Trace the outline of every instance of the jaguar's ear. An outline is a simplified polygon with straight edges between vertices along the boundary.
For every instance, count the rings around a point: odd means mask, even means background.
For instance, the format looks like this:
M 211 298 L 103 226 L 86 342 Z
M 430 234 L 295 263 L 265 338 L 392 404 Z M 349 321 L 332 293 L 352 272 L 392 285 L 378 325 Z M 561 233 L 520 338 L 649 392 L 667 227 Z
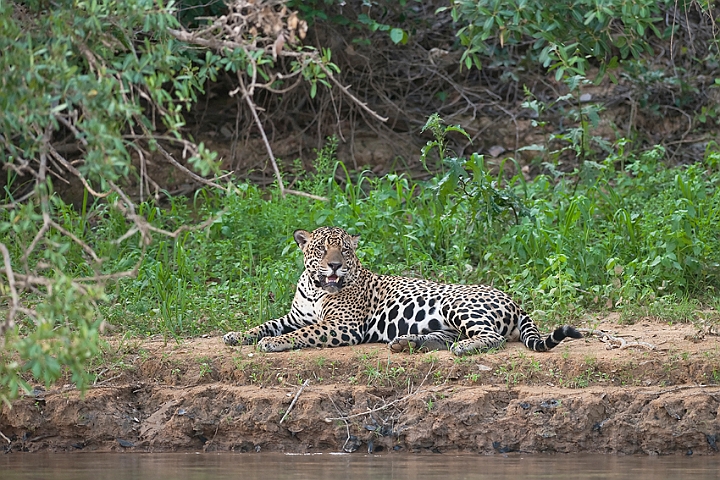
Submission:
M 311 233 L 304 230 L 295 230 L 294 234 L 294 238 L 299 247 L 304 251 L 306 245 L 308 244 L 312 237 Z
M 352 245 L 354 249 L 357 249 L 359 243 L 360 237 L 360 235 L 353 235 L 355 236 L 351 236 Z

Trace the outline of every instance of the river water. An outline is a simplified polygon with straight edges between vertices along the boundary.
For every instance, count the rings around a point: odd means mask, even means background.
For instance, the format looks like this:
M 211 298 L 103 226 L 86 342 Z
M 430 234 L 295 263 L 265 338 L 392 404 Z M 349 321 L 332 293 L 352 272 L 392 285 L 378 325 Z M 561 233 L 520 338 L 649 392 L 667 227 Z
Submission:
M 661 457 L 594 455 L 526 455 L 514 454 L 506 456 L 387 454 L 383 455 L 339 454 L 289 455 L 264 453 L 231 454 L 103 454 L 83 453 L 61 454 L 32 454 L 13 453 L 0 456 L 0 480 L 126 480 L 145 479 L 154 480 L 303 479 L 339 480 L 344 479 L 427 479 L 450 480 L 473 479 L 536 479 L 571 480 L 601 479 L 618 480 L 622 479 L 643 480 L 689 479 L 699 480 L 720 478 L 720 457 L 676 456 Z

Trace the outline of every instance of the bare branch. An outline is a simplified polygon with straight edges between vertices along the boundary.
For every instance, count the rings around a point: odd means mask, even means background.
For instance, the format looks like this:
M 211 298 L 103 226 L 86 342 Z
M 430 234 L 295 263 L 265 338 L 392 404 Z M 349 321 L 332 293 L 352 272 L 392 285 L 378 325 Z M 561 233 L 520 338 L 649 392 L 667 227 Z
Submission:
M 585 335 L 596 335 L 601 341 L 607 345 L 607 349 L 613 349 L 615 348 L 624 349 L 632 347 L 639 347 L 654 350 L 658 347 L 650 343 L 641 341 L 628 341 L 621 337 L 613 335 L 603 330 L 580 328 L 579 331 Z
M 166 151 L 163 147 L 158 144 L 157 148 L 160 153 L 177 168 L 190 177 L 195 180 L 201 183 L 218 189 L 224 191 L 228 189 L 212 181 L 206 179 L 201 176 L 196 174 L 183 165 L 181 163 L 174 159 L 172 155 Z M 186 147 L 188 146 L 186 143 Z
M 303 196 L 321 201 L 330 201 L 325 197 L 314 195 L 308 193 L 285 189 L 283 181 L 278 166 L 268 139 L 265 132 L 261 121 L 259 117 L 254 103 L 250 97 L 249 92 L 245 86 L 245 83 L 240 72 L 238 72 L 238 78 L 240 85 L 240 90 L 251 112 L 262 137 L 277 180 L 281 195 L 283 197 L 287 194 L 291 194 Z
M 253 116 L 254 120 L 263 140 L 271 162 L 282 197 L 285 197 L 285 190 L 282 178 L 273 153 L 262 124 L 257 113 L 254 103 L 250 97 L 249 91 L 246 89 L 242 74 L 238 71 L 237 76 L 240 83 L 240 90 Z
M 104 193 L 98 192 L 93 189 L 78 169 L 77 169 L 68 161 L 61 155 L 57 151 L 51 144 L 48 144 L 49 152 L 54 159 L 60 163 L 70 172 L 78 178 L 82 182 L 84 187 L 88 190 L 88 192 L 97 198 L 103 198 L 107 197 L 110 193 L 109 191 Z
M 323 420 L 328 423 L 331 423 L 332 421 L 341 420 L 345 421 L 349 419 L 370 414 L 379 411 L 381 411 L 393 405 L 407 400 L 419 394 L 427 392 L 424 390 L 419 389 L 415 391 L 391 402 L 374 409 L 369 409 L 366 411 L 359 413 L 343 417 L 327 417 Z
M 193 172 L 179 162 L 159 144 L 156 144 L 158 150 L 162 155 L 166 159 L 183 172 L 197 182 L 219 189 L 227 192 L 227 188 L 203 177 Z M 145 135 L 132 134 L 123 136 L 122 138 L 140 140 L 160 140 L 182 144 L 184 149 L 192 151 L 193 155 L 197 154 L 197 146 L 193 143 L 184 139 L 170 136 L 164 136 L 154 135 L 145 129 Z M 224 178 L 222 176 L 215 179 Z
M 97 255 L 91 247 L 81 240 L 75 235 L 71 232 L 67 230 L 53 220 L 50 220 L 50 225 L 64 235 L 68 237 L 81 247 L 85 252 L 93 258 L 93 260 L 99 264 L 103 262 Z
M 309 382 L 309 379 L 306 379 L 299 389 L 293 399 L 288 408 L 288 409 L 283 416 L 278 424 L 282 424 L 293 408 L 304 388 L 308 386 Z
M 13 209 L 17 207 L 18 205 L 23 203 L 35 194 L 35 191 L 32 190 L 30 191 L 19 198 L 8 204 L 4 204 L 0 205 L 0 208 L 7 209 Z
M 11 297 L 11 303 L 4 323 L 0 324 L 0 339 L 4 339 L 4 333 L 8 330 L 13 328 L 15 324 L 15 316 L 19 306 L 20 302 L 15 283 L 15 276 L 12 267 L 9 252 L 5 244 L 0 242 L 0 251 L 2 254 L 4 265 L 4 272 L 7 279 Z
M 37 245 L 47 232 L 50 226 L 50 220 L 49 215 L 43 213 L 43 225 L 38 231 L 33 240 L 25 251 L 20 261 L 25 265 L 27 270 L 27 261 L 30 255 Z
M 135 205 L 118 186 L 110 182 L 111 187 L 121 198 L 124 203 L 117 202 L 113 205 L 124 214 L 126 218 L 134 223 L 135 227 L 131 229 L 118 239 L 115 243 L 119 243 L 129 237 L 138 232 L 141 234 L 142 242 L 145 246 L 151 242 L 151 236 L 149 232 L 155 232 L 173 238 L 177 238 L 182 232 L 200 230 L 212 225 L 225 211 L 221 211 L 217 216 L 211 217 L 199 224 L 190 226 L 184 224 L 174 231 L 170 231 L 159 228 L 152 225 L 143 217 L 135 213 Z
M 354 102 L 364 110 L 381 122 L 385 122 L 389 119 L 387 117 L 383 117 L 378 114 L 367 106 L 367 104 L 361 101 L 350 92 L 348 87 L 341 84 L 330 70 L 321 62 L 317 62 L 317 64 L 326 74 L 341 91 L 346 95 Z
M 326 197 L 320 196 L 304 192 L 291 189 L 286 189 L 285 188 L 284 193 L 289 194 L 306 197 L 312 199 L 326 202 L 330 200 Z

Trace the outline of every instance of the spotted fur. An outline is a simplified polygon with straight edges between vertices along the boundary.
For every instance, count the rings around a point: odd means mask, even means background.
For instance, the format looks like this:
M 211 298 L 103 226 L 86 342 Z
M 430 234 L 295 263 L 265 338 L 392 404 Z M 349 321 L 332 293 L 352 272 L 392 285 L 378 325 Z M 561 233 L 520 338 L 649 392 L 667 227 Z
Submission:
M 305 269 L 299 280 L 290 313 L 244 332 L 228 332 L 223 338 L 227 345 L 256 344 L 262 351 L 275 352 L 298 348 L 347 346 L 363 343 L 388 343 L 392 351 L 449 349 L 456 355 L 485 351 L 500 347 L 507 341 L 520 341 L 533 351 L 548 351 L 567 338 L 582 338 L 581 334 L 571 326 L 561 326 L 543 339 L 531 318 L 506 294 L 490 286 L 474 285 L 439 284 L 422 279 L 377 275 L 362 267 L 355 253 L 359 237 L 350 235 L 340 228 L 322 227 L 312 232 L 297 230 L 293 236 L 304 254 Z

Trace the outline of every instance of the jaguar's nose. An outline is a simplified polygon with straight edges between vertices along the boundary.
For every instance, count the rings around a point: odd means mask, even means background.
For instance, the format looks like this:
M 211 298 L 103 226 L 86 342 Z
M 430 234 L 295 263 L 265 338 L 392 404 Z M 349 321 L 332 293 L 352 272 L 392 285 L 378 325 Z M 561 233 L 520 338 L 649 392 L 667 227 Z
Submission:
M 342 266 L 342 263 L 340 262 L 328 262 L 327 264 L 329 268 L 331 268 L 333 272 L 337 272 Z

